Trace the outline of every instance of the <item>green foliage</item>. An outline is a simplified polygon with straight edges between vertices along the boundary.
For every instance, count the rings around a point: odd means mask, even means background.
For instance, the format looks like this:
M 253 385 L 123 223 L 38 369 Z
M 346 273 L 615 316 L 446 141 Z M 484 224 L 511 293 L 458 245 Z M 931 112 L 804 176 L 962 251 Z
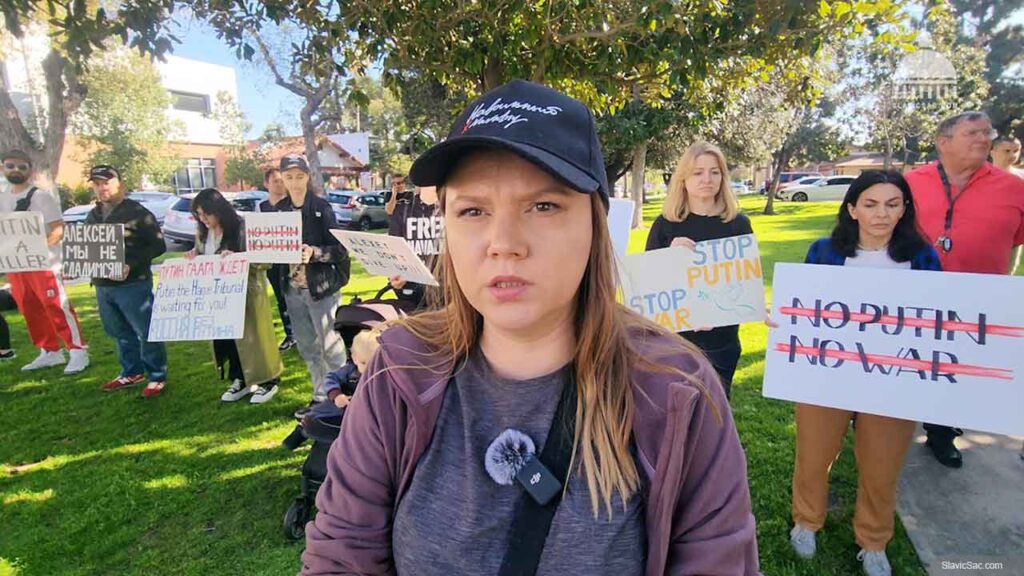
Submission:
M 178 166 L 178 161 L 168 146 L 168 140 L 178 128 L 169 121 L 166 112 L 172 101 L 171 96 L 162 86 L 160 76 L 149 60 L 122 49 L 113 49 L 96 55 L 91 61 L 89 70 L 81 79 L 88 93 L 72 123 L 76 133 L 80 135 L 89 150 L 87 165 L 109 164 L 118 168 L 127 189 L 136 189 L 146 180 L 151 183 L 165 183 Z
M 260 166 L 267 160 L 260 147 L 250 148 L 245 136 L 252 126 L 231 95 L 225 92 L 219 92 L 210 116 L 218 123 L 221 137 L 226 144 L 227 159 L 225 165 L 225 182 L 233 184 L 240 184 L 243 189 L 247 186 L 260 186 L 263 182 L 263 171 Z

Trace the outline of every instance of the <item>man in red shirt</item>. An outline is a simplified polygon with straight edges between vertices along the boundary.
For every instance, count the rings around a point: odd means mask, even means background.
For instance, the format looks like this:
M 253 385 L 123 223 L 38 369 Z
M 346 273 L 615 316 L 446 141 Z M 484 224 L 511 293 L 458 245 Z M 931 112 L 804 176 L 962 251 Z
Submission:
M 1024 181 L 988 163 L 987 158 L 995 135 L 989 117 L 981 112 L 965 112 L 944 120 L 938 125 L 936 145 L 940 161 L 921 167 L 905 175 L 912 189 L 919 225 L 928 240 L 936 245 L 944 271 L 996 274 L 1008 274 L 1013 247 L 1024 244 Z M 962 456 L 954 444 L 954 438 L 962 434 L 961 430 L 944 426 L 925 424 L 928 437 L 927 445 L 941 464 L 955 468 L 962 467 Z

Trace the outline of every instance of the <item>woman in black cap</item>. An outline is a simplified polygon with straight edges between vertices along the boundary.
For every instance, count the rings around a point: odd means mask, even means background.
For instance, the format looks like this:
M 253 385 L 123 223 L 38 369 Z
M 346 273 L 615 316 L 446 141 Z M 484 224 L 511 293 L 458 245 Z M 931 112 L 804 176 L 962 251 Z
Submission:
M 460 116 L 447 139 L 416 160 L 410 176 L 417 185 L 437 186 L 446 223 L 438 273 L 444 301 L 440 309 L 413 316 L 386 330 L 348 408 L 343 429 L 327 460 L 328 475 L 317 496 L 317 519 L 307 527 L 303 574 L 400 574 L 404 576 L 462 574 L 585 574 L 589 575 L 758 574 L 757 549 L 743 454 L 722 387 L 706 359 L 690 344 L 617 303 L 613 251 L 607 226 L 608 184 L 592 115 L 583 104 L 538 84 L 514 81 L 483 95 Z

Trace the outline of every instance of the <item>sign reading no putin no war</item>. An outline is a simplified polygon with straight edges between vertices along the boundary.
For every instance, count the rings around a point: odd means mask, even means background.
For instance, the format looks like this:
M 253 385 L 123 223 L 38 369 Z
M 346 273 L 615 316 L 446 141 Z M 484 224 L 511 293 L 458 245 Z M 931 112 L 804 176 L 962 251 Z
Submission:
M 220 339 L 241 339 L 244 331 L 245 307 L 249 264 L 243 253 L 224 257 L 218 255 L 198 256 L 191 260 L 183 259 L 168 260 L 160 267 L 148 340 L 153 341 L 198 341 Z
M 46 270 L 49 257 L 46 235 L 46 229 L 41 214 L 37 212 L 17 212 L 0 215 L 0 273 Z
M 124 277 L 125 252 L 124 245 L 124 224 L 77 224 L 66 226 L 62 243 L 62 261 L 64 278 L 98 278 L 118 280 Z
M 1020 305 L 1024 279 L 1007 276 L 791 264 L 779 264 L 775 266 L 772 317 L 779 327 L 770 332 L 763 389 L 765 397 L 1003 434 L 1024 434 L 1024 420 L 1020 412 L 1024 402 L 1024 306 Z

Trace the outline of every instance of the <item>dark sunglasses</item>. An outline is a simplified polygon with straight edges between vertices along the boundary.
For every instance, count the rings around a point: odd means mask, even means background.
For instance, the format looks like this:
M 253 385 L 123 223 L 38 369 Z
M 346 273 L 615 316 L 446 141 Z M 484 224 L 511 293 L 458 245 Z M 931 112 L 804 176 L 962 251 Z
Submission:
M 29 171 L 30 167 L 27 163 L 22 163 L 4 162 L 4 168 L 9 171 L 16 171 L 24 172 Z

